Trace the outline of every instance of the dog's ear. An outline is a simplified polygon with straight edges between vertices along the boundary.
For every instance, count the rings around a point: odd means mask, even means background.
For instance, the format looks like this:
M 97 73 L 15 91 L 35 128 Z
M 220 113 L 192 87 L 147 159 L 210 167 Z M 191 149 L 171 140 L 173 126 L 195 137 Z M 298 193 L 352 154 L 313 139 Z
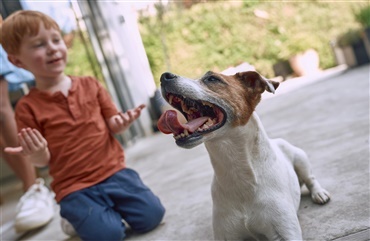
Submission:
M 279 87 L 279 83 L 268 79 L 264 77 L 257 72 L 253 71 L 247 71 L 245 72 L 240 72 L 235 74 L 235 77 L 241 80 L 247 87 L 251 88 L 256 91 L 261 93 L 267 90 L 268 92 L 275 93 L 275 90 Z

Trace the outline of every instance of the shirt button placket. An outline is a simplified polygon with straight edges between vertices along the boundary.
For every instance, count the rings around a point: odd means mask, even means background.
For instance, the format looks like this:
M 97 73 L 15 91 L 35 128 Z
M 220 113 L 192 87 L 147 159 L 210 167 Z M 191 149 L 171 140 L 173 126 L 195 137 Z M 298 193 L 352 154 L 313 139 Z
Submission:
M 76 119 L 80 116 L 80 112 L 79 112 L 76 104 L 74 100 L 70 98 L 68 98 L 69 109 L 74 119 Z

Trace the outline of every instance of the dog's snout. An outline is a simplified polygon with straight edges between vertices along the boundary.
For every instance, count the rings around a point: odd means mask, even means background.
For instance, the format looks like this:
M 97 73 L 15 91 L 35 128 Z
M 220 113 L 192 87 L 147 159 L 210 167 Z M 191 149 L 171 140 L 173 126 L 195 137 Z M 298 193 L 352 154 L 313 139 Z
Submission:
M 166 72 L 162 74 L 160 79 L 162 83 L 163 82 L 166 81 L 170 81 L 176 78 L 177 77 L 176 75 L 169 72 Z

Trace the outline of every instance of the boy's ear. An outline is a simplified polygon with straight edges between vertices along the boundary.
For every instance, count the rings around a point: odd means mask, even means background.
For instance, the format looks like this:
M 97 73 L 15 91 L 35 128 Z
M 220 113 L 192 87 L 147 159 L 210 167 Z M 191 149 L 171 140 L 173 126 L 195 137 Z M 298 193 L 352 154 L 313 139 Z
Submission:
M 24 68 L 24 67 L 22 63 L 19 59 L 20 58 L 18 58 L 14 55 L 8 54 L 8 60 L 14 65 L 20 68 Z

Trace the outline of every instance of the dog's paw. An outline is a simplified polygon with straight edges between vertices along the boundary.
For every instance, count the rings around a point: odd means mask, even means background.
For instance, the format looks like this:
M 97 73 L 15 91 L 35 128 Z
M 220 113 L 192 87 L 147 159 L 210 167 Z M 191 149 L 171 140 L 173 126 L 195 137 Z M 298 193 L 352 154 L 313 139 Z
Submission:
M 312 192 L 311 197 L 313 201 L 314 202 L 318 204 L 323 204 L 327 203 L 330 199 L 330 193 L 324 189 L 320 188 L 322 189 Z

